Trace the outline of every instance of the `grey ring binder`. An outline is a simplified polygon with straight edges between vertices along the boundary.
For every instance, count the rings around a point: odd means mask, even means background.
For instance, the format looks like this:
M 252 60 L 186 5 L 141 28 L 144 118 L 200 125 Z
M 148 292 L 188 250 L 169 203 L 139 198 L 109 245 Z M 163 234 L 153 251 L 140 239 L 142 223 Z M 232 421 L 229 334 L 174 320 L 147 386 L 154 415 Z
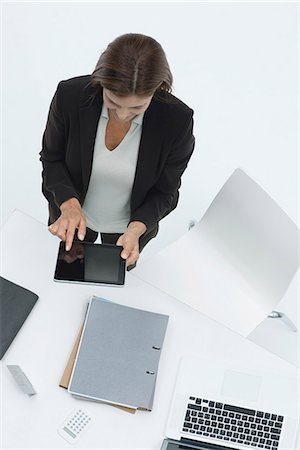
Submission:
M 104 402 L 136 409 L 152 410 L 152 406 L 160 356 L 168 321 L 168 316 L 138 309 L 106 301 L 97 297 L 93 297 L 90 302 L 78 351 L 69 386 L 69 392 L 77 397 Z

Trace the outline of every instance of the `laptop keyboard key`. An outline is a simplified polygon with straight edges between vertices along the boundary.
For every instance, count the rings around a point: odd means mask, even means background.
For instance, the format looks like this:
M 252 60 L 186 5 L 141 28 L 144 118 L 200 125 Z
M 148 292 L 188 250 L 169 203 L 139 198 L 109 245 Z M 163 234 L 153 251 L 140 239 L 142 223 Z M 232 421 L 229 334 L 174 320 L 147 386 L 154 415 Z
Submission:
M 271 433 L 271 439 L 275 441 L 279 441 L 280 438 L 279 435 L 275 434 L 272 435 Z
M 202 409 L 201 406 L 198 405 L 188 404 L 188 408 L 192 410 L 196 410 L 198 411 Z

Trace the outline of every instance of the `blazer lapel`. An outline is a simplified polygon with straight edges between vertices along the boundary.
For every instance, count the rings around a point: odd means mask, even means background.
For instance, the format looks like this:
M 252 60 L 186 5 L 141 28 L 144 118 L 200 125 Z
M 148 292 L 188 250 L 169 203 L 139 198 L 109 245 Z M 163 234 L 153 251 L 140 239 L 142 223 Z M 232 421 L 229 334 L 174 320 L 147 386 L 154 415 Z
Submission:
M 143 200 L 146 194 L 152 186 L 154 184 L 155 176 L 158 172 L 159 162 L 162 155 L 162 148 L 164 140 L 164 132 L 165 128 L 164 117 L 157 101 L 153 99 L 144 116 L 142 128 L 142 132 L 140 144 L 137 164 L 131 199 L 131 210 L 134 211 Z
M 93 102 L 89 101 L 88 92 L 81 98 L 81 105 L 79 111 L 80 137 L 81 165 L 82 163 L 83 192 L 84 197 L 85 196 L 89 183 L 93 159 L 94 145 L 103 102 L 102 95 L 98 94 L 94 97 Z

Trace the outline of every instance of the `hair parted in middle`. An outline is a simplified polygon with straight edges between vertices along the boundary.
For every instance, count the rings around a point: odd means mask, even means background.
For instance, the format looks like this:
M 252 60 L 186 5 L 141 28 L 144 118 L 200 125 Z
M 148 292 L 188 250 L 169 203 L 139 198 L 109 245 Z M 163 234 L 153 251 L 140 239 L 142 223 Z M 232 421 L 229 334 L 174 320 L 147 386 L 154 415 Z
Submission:
M 133 95 L 145 97 L 164 92 L 171 92 L 173 79 L 165 53 L 160 44 L 154 38 L 140 34 L 135 34 L 132 33 L 119 36 L 114 41 L 109 44 L 107 48 L 101 55 L 98 61 L 95 69 L 91 76 L 91 84 L 96 88 L 100 86 L 109 90 L 119 96 L 126 96 Z

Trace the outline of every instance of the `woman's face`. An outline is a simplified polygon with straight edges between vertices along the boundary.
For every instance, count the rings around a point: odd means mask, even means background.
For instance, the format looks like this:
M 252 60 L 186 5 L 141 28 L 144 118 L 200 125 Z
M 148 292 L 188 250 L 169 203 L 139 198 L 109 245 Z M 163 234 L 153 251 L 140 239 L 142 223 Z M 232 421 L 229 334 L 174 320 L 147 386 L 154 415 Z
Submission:
M 153 96 L 143 97 L 136 96 L 134 95 L 126 97 L 121 97 L 104 88 L 103 91 L 103 100 L 109 111 L 117 121 L 122 122 L 127 122 L 132 120 L 136 116 L 146 111 L 150 103 Z

